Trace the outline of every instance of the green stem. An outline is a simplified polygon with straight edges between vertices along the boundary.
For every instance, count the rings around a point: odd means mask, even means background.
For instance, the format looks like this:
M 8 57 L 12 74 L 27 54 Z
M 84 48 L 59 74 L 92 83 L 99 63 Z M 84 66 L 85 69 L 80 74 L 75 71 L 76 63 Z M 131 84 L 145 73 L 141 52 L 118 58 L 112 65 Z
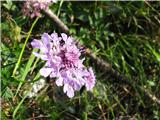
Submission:
M 13 113 L 13 118 L 15 118 L 15 116 L 18 110 L 26 98 L 31 91 L 32 89 L 33 84 L 29 89 L 29 90 L 25 95 L 17 106 Z
M 22 99 L 16 107 L 13 113 L 12 117 L 15 118 L 17 112 L 24 101 L 27 97 L 28 95 L 31 91 L 34 84 L 34 82 L 29 88 L 29 90 L 27 91 Z M 40 76 L 40 74 L 37 74 L 33 80 L 33 81 L 39 78 Z
M 21 79 L 22 82 L 20 82 L 16 91 L 15 97 L 16 96 L 17 96 L 18 93 L 21 87 L 24 82 L 27 75 L 30 70 L 31 66 L 34 61 L 35 57 L 33 54 L 31 54 L 27 63 L 24 71 Z M 37 52 L 39 50 L 35 48 L 34 47 L 33 52 Z
M 57 17 L 59 17 L 60 13 L 60 10 L 63 3 L 63 0 L 61 0 L 60 3 L 59 8 L 57 13 Z
M 19 57 L 18 62 L 17 62 L 12 74 L 12 77 L 15 77 L 15 74 L 19 66 L 24 52 L 25 48 L 26 45 L 30 36 L 33 29 L 39 18 L 38 16 L 33 23 L 28 33 L 27 37 L 23 46 Z

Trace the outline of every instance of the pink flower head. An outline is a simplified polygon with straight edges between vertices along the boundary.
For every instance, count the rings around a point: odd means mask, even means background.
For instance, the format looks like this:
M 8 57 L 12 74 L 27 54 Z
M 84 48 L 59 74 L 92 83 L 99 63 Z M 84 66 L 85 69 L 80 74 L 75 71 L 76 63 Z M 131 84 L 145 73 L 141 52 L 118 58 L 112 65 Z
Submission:
M 43 10 L 48 9 L 50 5 L 54 2 L 55 4 L 56 0 L 27 0 L 24 4 L 23 8 L 22 12 L 23 10 L 24 15 L 31 17 L 31 18 L 36 17 L 40 17 L 41 16 L 40 11 Z
M 62 33 L 60 38 L 57 33 L 51 33 L 53 34 L 49 35 L 46 33 L 44 33 L 41 38 L 41 40 L 32 40 L 31 45 L 35 48 L 36 48 L 40 49 L 40 53 L 32 53 L 36 56 L 40 58 L 45 61 L 46 61 L 45 67 L 41 68 L 40 70 L 40 74 L 45 77 L 49 76 L 52 78 L 57 78 L 55 82 L 58 86 L 63 86 L 63 90 L 65 94 L 66 93 L 68 97 L 72 98 L 74 96 L 74 92 L 80 90 L 82 86 L 86 86 L 87 91 L 88 90 L 92 90 L 95 85 L 95 76 L 93 71 L 91 67 L 89 69 L 84 66 L 83 64 L 84 58 L 80 59 L 81 54 L 81 50 L 76 46 L 76 43 L 73 38 L 63 33 Z

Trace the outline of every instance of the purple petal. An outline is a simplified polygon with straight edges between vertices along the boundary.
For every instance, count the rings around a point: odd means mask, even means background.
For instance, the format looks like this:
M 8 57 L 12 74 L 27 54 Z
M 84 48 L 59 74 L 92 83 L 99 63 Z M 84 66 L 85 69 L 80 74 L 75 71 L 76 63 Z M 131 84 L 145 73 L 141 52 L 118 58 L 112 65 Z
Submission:
M 48 43 L 49 43 L 49 42 L 50 38 L 49 40 L 50 36 L 46 33 L 44 33 L 41 38 L 45 44 Z
M 48 53 L 48 48 L 44 46 L 43 45 L 40 49 L 42 53 L 46 53 L 44 54 Z
M 56 33 L 52 33 L 51 36 L 53 40 L 58 40 L 58 34 Z
M 42 38 L 41 38 L 44 44 L 48 49 L 49 50 L 51 48 L 50 43 L 50 36 L 46 33 L 45 32 L 42 36 Z
M 82 88 L 81 84 L 75 83 L 74 82 L 74 86 L 73 86 L 75 90 L 80 90 L 81 86 Z
M 89 71 L 91 76 L 94 82 L 95 80 L 96 79 L 92 68 L 90 66 Z
M 42 42 L 38 40 L 34 39 L 31 43 L 32 47 L 36 48 L 40 48 L 42 46 Z
M 57 77 L 58 73 L 58 68 L 57 67 L 53 68 L 52 66 L 53 69 L 50 75 L 51 78 Z
M 61 63 L 61 58 L 57 56 L 54 56 L 52 60 L 53 63 L 58 65 L 59 64 Z
M 35 16 L 35 13 L 33 13 L 29 16 L 32 18 L 36 17 Z
M 67 96 L 70 98 L 74 97 L 74 91 L 72 87 L 71 86 L 67 92 Z
M 67 45 L 71 45 L 73 42 L 73 38 L 72 37 L 68 37 L 67 41 Z
M 62 86 L 63 84 L 63 79 L 64 78 L 60 77 L 56 80 L 56 85 L 58 86 Z
M 71 98 L 74 96 L 74 91 L 72 87 L 70 85 L 66 84 L 65 84 L 63 88 L 64 93 L 67 93 L 67 95 L 70 99 Z
M 86 89 L 88 90 L 92 90 L 95 85 L 95 76 L 91 67 L 88 69 L 88 76 L 85 78 L 87 78 L 86 83 Z
M 64 93 L 66 93 L 68 90 L 68 84 L 65 84 L 63 88 Z
M 67 39 L 67 35 L 64 33 L 61 34 L 63 40 L 66 41 Z
M 37 57 L 41 58 L 43 60 L 48 60 L 48 57 L 45 55 L 34 52 L 32 53 Z
M 45 77 L 49 76 L 50 72 L 51 74 L 52 68 L 41 68 L 40 70 L 40 74 Z

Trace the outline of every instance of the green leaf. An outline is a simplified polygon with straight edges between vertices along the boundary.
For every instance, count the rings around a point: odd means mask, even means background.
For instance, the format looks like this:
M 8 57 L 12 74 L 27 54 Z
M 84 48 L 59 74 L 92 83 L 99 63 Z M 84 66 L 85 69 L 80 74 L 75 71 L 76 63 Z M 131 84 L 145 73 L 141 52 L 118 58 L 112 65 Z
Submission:
M 147 81 L 147 82 L 149 86 L 155 86 L 155 82 L 154 82 L 150 80 Z
M 8 87 L 6 87 L 5 90 L 4 95 L 3 93 L 2 97 L 7 98 L 12 98 L 13 97 L 13 93 L 11 89 Z
M 12 0 L 6 0 L 7 3 L 5 4 L 2 5 L 9 10 L 11 9 L 12 5 Z

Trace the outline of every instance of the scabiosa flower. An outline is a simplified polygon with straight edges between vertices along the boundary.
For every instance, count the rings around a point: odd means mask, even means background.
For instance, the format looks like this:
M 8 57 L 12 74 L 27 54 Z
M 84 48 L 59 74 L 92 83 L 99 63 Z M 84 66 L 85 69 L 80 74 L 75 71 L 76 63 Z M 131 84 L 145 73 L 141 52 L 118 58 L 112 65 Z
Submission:
M 41 16 L 40 11 L 43 10 L 48 9 L 51 3 L 52 5 L 53 1 L 55 4 L 56 0 L 27 0 L 24 4 L 22 11 L 23 11 L 24 15 L 31 17 L 31 18 L 36 17 L 40 17 Z
M 60 37 L 59 37 L 57 33 L 53 33 L 50 35 L 46 33 L 44 33 L 41 38 L 41 40 L 36 40 L 36 39 L 31 42 L 32 47 L 40 49 L 40 53 L 32 53 L 36 56 L 42 59 L 42 60 L 46 61 L 45 67 L 44 67 L 40 69 L 40 74 L 45 77 L 49 76 L 51 78 L 56 78 L 55 82 L 57 86 L 63 86 L 63 90 L 65 94 L 66 93 L 68 97 L 72 98 L 74 96 L 74 92 L 80 90 L 82 86 L 85 86 L 87 90 L 92 90 L 95 84 L 95 76 L 93 71 L 91 67 L 89 68 L 85 67 L 83 64 L 84 58 L 80 60 L 81 53 L 81 49 L 80 49 L 76 46 L 76 42 L 74 40 L 70 35 L 69 38 L 66 34 L 62 33 Z

